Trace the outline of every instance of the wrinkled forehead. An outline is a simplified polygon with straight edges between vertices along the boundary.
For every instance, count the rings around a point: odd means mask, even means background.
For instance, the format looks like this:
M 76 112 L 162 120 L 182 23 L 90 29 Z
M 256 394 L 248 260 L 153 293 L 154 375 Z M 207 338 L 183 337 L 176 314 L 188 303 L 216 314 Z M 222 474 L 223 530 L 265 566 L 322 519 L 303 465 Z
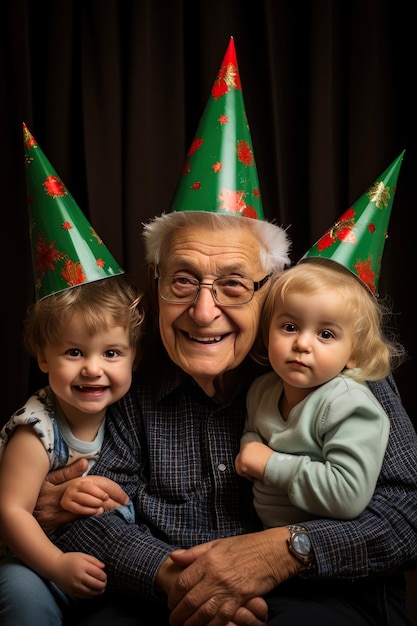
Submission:
M 169 234 L 162 247 L 161 254 L 160 267 L 165 271 L 175 271 L 188 268 L 201 273 L 209 273 L 215 275 L 221 275 L 225 273 L 235 273 L 251 277 L 261 271 L 260 250 L 260 244 L 255 234 L 250 228 L 224 229 L 217 229 L 201 225 L 193 225 L 175 229 Z

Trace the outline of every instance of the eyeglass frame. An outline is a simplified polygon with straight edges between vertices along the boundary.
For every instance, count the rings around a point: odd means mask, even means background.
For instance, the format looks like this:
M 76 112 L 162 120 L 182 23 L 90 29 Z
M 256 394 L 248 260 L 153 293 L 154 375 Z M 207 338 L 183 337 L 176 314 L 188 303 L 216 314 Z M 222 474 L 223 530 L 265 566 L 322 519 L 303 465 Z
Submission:
M 253 291 L 249 300 L 243 302 L 230 304 L 226 304 L 219 302 L 215 290 L 213 286 L 217 281 L 229 278 L 233 278 L 233 276 L 225 276 L 214 279 L 212 283 L 205 283 L 194 277 L 189 277 L 192 281 L 196 281 L 197 292 L 192 300 L 172 300 L 165 297 L 161 294 L 159 287 L 159 278 L 174 278 L 175 274 L 172 275 L 160 276 L 156 269 L 154 279 L 157 286 L 159 296 L 165 301 L 174 304 L 191 304 L 197 301 L 201 291 L 201 287 L 204 286 L 210 288 L 211 293 L 214 300 L 219 306 L 242 306 L 251 302 L 256 292 L 258 291 L 266 284 L 273 274 L 272 272 L 268 274 L 258 282 L 246 277 L 240 277 L 241 279 L 251 281 L 253 284 Z

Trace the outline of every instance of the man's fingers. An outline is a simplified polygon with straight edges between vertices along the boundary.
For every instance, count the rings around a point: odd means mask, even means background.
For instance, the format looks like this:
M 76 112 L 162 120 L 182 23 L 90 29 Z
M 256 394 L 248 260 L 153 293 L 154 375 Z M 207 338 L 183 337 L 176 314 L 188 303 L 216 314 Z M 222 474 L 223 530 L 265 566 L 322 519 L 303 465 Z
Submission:
M 263 626 L 267 623 L 268 615 L 268 609 L 266 601 L 260 597 L 255 597 L 248 601 L 243 607 L 239 607 L 236 611 L 231 622 L 226 625 L 228 626 Z
M 255 597 L 246 602 L 243 608 L 248 610 L 257 618 L 263 623 L 267 622 L 268 616 L 268 606 L 265 600 L 261 597 Z
M 72 464 L 56 470 L 49 472 L 46 479 L 49 482 L 54 485 L 59 485 L 73 479 L 81 476 L 87 470 L 88 466 L 88 462 L 86 458 L 81 458 Z

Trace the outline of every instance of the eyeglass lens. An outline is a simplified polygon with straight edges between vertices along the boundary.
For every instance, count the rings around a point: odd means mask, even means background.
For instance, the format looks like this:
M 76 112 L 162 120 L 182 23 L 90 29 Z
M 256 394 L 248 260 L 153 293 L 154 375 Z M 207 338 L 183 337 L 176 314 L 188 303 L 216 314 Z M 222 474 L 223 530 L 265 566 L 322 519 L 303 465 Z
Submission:
M 194 301 L 197 297 L 201 287 L 210 287 L 216 301 L 220 304 L 231 305 L 244 304 L 250 301 L 254 294 L 254 282 L 250 279 L 235 277 L 228 277 L 215 279 L 212 284 L 201 282 L 194 278 L 181 275 L 171 276 L 159 277 L 158 281 L 160 294 L 162 298 L 168 301 L 187 303 Z

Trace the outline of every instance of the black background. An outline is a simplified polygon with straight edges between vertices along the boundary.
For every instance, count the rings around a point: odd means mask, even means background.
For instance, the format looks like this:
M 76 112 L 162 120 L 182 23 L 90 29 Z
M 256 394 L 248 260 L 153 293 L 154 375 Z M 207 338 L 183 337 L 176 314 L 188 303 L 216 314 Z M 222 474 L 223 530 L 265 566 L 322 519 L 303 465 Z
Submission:
M 415 82 L 416 34 L 412 3 L 363 0 L 354 1 L 234 0 L 95 0 L 5 0 L 0 20 L 0 183 L 2 207 L 1 252 L 1 295 L 3 327 L 2 380 L 3 422 L 40 383 L 37 366 L 29 360 L 22 343 L 22 319 L 34 295 L 23 161 L 22 124 L 24 120 L 46 155 L 107 246 L 126 271 L 135 273 L 145 283 L 141 223 L 168 209 L 188 150 L 231 35 L 234 39 L 266 217 L 288 227 L 293 243 L 292 259 L 296 261 L 405 149 L 383 260 L 380 287 L 381 296 L 390 295 L 395 313 L 394 325 L 410 356 L 395 375 L 407 411 L 417 425 L 413 386 L 416 351 L 416 252 L 413 190 L 417 177 Z

